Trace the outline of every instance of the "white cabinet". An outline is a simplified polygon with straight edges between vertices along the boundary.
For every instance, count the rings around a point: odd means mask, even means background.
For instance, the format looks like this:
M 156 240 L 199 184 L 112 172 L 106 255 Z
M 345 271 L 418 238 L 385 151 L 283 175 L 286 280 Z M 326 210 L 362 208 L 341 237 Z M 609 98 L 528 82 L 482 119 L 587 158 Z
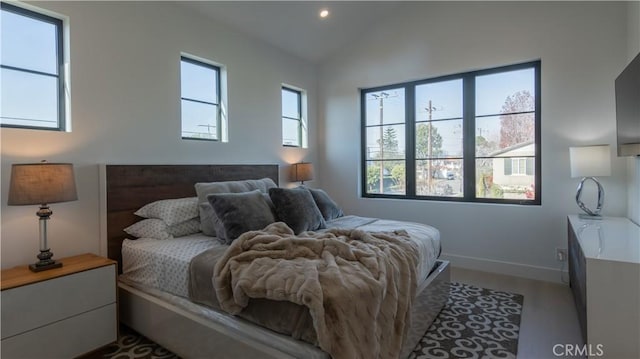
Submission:
M 586 220 L 572 214 L 569 218 L 569 270 L 572 288 L 585 343 L 590 346 L 592 355 L 607 358 L 640 358 L 640 227 L 625 218 L 606 217 L 601 220 Z
M 117 340 L 116 267 L 115 261 L 89 254 L 59 260 L 64 264 L 62 268 L 33 273 L 25 266 L 2 271 L 1 312 L 1 358 L 69 358 L 85 354 Z

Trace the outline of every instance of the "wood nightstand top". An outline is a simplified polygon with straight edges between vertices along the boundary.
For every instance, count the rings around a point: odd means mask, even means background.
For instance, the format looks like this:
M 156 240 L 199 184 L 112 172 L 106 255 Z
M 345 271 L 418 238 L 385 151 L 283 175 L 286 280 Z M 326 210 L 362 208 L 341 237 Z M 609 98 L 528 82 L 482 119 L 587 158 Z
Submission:
M 79 272 L 110 265 L 117 265 L 116 261 L 93 254 L 83 254 L 56 260 L 63 263 L 63 267 L 39 272 L 32 272 L 27 265 L 18 266 L 10 269 L 2 270 L 0 276 L 1 286 L 0 290 L 4 290 L 35 283 Z

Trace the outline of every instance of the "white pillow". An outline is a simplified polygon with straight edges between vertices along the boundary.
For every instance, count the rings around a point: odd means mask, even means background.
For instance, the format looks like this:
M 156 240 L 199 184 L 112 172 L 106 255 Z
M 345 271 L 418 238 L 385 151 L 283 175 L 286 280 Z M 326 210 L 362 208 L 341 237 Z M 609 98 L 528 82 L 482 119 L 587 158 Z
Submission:
M 169 226 L 178 224 L 197 217 L 199 216 L 198 205 L 198 197 L 189 197 L 187 198 L 171 199 L 155 201 L 144 206 L 134 213 L 136 215 L 145 218 L 150 218 L 159 219 Z
M 124 229 L 125 232 L 138 238 L 170 239 L 176 237 L 180 237 L 199 232 L 200 222 L 197 218 L 188 220 L 174 225 L 168 226 L 163 220 L 152 218 L 139 221 Z

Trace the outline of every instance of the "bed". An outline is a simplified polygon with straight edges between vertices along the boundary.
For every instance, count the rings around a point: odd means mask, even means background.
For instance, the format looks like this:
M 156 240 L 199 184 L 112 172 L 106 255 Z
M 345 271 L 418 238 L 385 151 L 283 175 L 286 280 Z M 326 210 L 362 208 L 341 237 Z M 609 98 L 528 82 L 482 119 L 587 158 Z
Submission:
M 221 358 L 233 358 L 253 356 L 279 358 L 329 358 L 328 354 L 316 346 L 270 330 L 254 324 L 246 320 L 209 307 L 189 301 L 185 296 L 187 276 L 185 270 L 177 270 L 183 274 L 181 279 L 167 279 L 165 283 L 158 284 L 158 278 L 170 278 L 162 275 L 156 277 L 155 284 L 123 275 L 119 281 L 119 313 L 120 321 L 184 358 L 212 357 Z M 211 182 L 269 178 L 278 183 L 278 165 L 104 165 L 102 169 L 106 237 L 107 256 L 118 261 L 121 271 L 123 242 L 127 246 L 126 235 L 122 230 L 140 219 L 132 213 L 146 204 L 161 199 L 189 197 L 195 195 L 194 184 L 198 182 Z M 447 261 L 436 260 L 429 268 L 421 268 L 425 278 L 420 282 L 411 312 L 412 323 L 400 356 L 406 357 L 415 346 L 448 298 L 449 270 Z M 217 245 L 215 241 L 201 235 L 193 235 L 188 250 L 180 251 L 186 242 L 173 241 L 162 241 L 163 248 L 152 253 L 164 253 L 165 259 L 155 261 L 162 264 L 174 259 L 177 266 L 183 265 L 205 248 Z M 373 230 L 385 230 L 396 224 L 382 221 L 361 224 Z M 154 247 L 154 241 L 138 240 L 134 250 L 144 254 L 145 246 Z M 136 271 L 127 267 L 128 274 Z

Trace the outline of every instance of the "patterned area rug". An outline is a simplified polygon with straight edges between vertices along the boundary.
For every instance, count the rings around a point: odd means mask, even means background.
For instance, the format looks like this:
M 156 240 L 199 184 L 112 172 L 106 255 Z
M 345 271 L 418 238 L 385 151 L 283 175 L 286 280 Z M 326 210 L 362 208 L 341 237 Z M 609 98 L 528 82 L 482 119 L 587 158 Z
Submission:
M 459 283 L 451 283 L 450 296 L 447 303 L 409 358 L 414 359 L 449 358 L 516 358 L 523 299 L 522 295 L 481 288 Z M 90 356 L 92 358 L 129 359 L 149 359 L 180 358 L 128 328 L 122 327 L 121 336 L 118 342 Z
M 450 294 L 447 304 L 438 315 L 409 358 L 414 359 L 449 358 L 516 358 L 523 299 L 522 295 L 481 288 L 466 284 L 452 283 L 450 289 Z

